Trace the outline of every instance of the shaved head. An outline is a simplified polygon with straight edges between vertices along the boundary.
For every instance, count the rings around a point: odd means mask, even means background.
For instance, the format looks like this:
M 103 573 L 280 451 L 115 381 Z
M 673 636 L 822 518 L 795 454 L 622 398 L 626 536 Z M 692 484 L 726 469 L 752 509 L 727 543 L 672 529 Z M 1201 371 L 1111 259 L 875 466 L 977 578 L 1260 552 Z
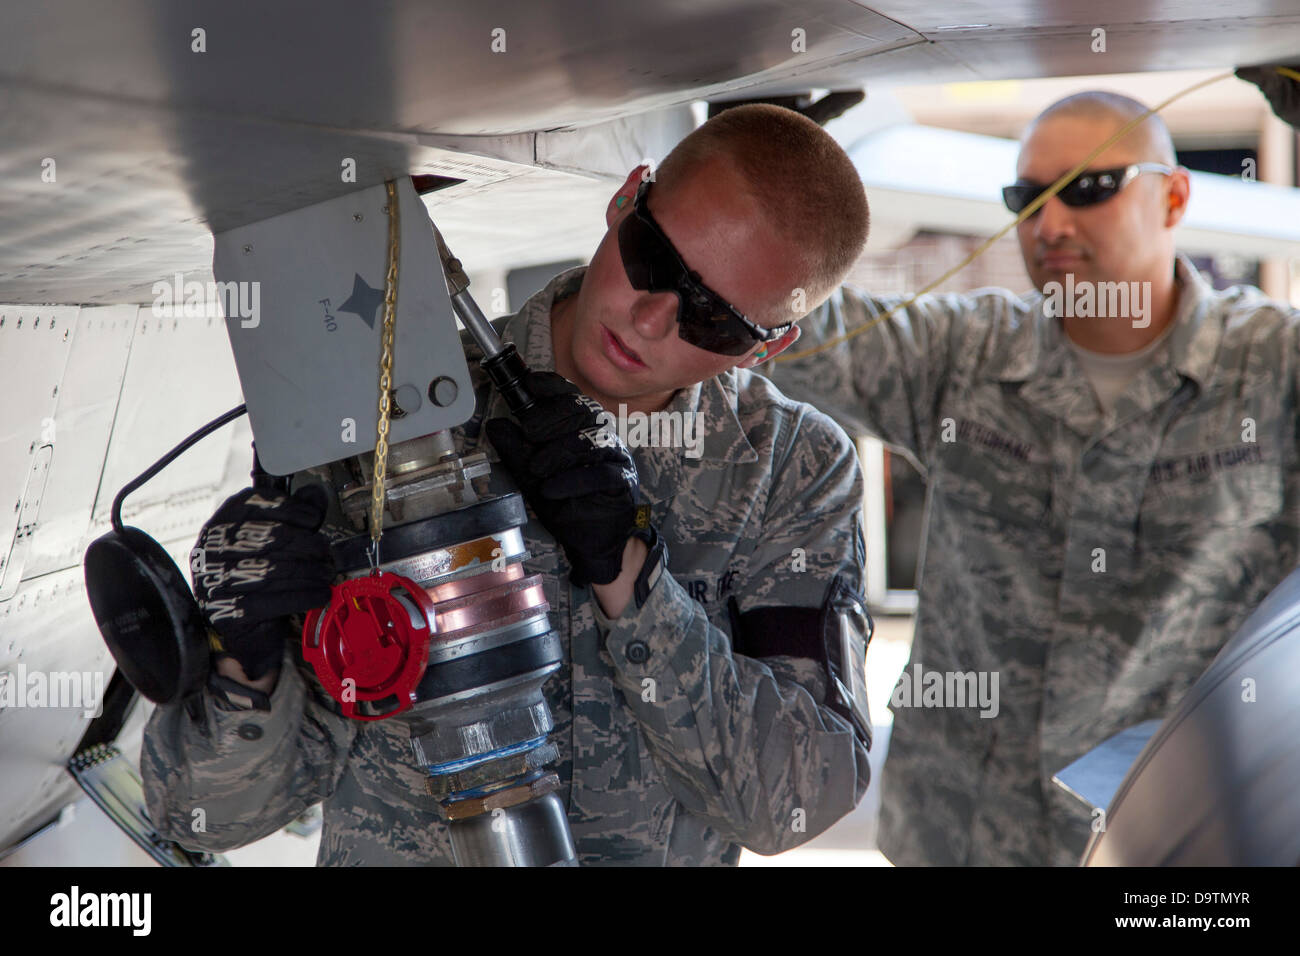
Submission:
M 1059 100 L 1046 108 L 1031 122 L 1022 135 L 1021 141 L 1022 147 L 1037 127 L 1049 120 L 1062 119 L 1081 119 L 1112 122 L 1115 130 L 1146 113 L 1148 108 L 1139 101 L 1123 95 L 1106 91 L 1084 91 Z M 1153 114 L 1139 124 L 1120 142 L 1136 152 L 1136 160 L 1159 162 L 1172 166 L 1176 165 L 1175 152 L 1169 132 L 1159 114 Z

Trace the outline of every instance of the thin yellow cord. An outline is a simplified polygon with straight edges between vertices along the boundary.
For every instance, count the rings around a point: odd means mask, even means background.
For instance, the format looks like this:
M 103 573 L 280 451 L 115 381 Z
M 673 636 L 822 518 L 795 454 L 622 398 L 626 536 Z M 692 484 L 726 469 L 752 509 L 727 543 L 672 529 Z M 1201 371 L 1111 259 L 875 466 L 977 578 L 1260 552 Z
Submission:
M 904 309 L 966 267 L 1008 232 L 1033 214 L 1062 188 L 1083 171 L 1098 156 L 1142 122 L 1191 92 L 1234 75 L 1233 73 L 1223 73 L 1198 82 L 1180 91 L 1126 124 L 1094 150 L 1074 168 L 1065 173 L 1031 203 L 1025 207 L 1017 217 L 985 241 L 961 262 L 925 286 L 917 293 L 860 327 L 817 346 L 794 353 L 785 352 L 772 358 L 774 362 L 797 360 L 822 352 L 866 331 Z M 1277 72 L 1300 82 L 1300 72 L 1286 67 L 1273 67 Z

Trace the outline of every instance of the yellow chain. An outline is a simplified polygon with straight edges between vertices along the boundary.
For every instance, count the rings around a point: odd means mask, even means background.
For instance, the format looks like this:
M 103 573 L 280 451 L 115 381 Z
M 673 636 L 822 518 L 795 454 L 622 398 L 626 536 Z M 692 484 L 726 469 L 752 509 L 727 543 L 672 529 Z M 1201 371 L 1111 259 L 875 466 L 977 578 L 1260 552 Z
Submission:
M 400 223 L 396 187 L 392 180 L 386 183 L 388 202 L 388 266 L 386 278 L 380 364 L 378 437 L 375 452 L 371 521 L 372 559 L 375 568 L 379 565 L 379 541 L 382 534 L 385 496 L 386 461 L 388 450 L 388 436 L 390 419 L 393 348 L 398 272 Z

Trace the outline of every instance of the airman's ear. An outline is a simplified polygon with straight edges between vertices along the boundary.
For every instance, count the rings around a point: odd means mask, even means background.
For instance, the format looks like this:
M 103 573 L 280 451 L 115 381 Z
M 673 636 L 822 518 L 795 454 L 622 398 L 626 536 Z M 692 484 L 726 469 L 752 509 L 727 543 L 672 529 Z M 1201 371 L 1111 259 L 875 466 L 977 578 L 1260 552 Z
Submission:
M 642 164 L 634 169 L 612 197 L 607 207 L 606 216 L 607 226 L 612 227 L 617 220 L 621 218 L 624 212 L 629 210 L 642 181 L 649 176 L 649 166 Z
M 1168 208 L 1166 213 L 1165 224 L 1166 228 L 1171 228 L 1177 225 L 1185 215 L 1190 194 L 1190 177 L 1187 169 L 1179 165 L 1168 178 Z

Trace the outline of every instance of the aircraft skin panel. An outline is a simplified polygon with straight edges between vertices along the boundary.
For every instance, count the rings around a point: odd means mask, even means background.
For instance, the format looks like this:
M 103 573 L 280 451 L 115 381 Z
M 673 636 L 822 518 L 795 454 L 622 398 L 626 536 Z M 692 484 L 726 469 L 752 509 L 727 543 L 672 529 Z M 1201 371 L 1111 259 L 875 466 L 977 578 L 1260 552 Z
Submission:
M 115 667 L 91 615 L 80 566 L 22 582 L 15 597 L 0 603 L 0 682 L 12 684 L 11 690 L 0 690 L 0 702 L 17 694 L 14 706 L 0 705 L 0 757 L 5 771 L 0 774 L 0 849 L 7 847 L 50 819 L 80 791 L 65 767 L 92 718 L 83 706 L 51 707 L 50 686 L 74 680 L 80 695 L 99 686 L 106 689 Z M 37 680 L 45 684 L 45 707 L 35 689 Z M 86 697 L 78 695 L 77 704 L 86 703 Z
M 882 0 L 868 5 L 926 35 L 969 32 L 978 24 L 987 29 L 1011 29 L 1032 26 L 1045 29 L 1090 23 L 1100 26 L 1141 22 L 1153 31 L 1166 29 L 1171 24 L 1189 21 L 1221 21 L 1229 5 L 1233 19 L 1264 19 L 1297 13 L 1293 0 L 1234 0 L 1230 5 L 1218 0 L 1147 0 L 1137 3 L 1132 0 L 1093 0 L 1085 5 L 1072 0 L 966 0 L 958 4 L 946 3 L 941 0 Z
M 0 307 L 0 354 L 8 373 L 0 379 L 0 400 L 6 410 L 0 442 L 0 499 L 10 517 L 0 526 L 1 598 L 17 584 L 9 572 L 20 526 L 35 524 L 15 572 L 26 578 L 80 564 L 86 545 L 108 529 L 111 504 L 118 490 L 193 430 L 243 401 L 223 320 L 216 317 L 159 317 L 148 307 Z M 233 430 L 227 427 L 190 450 L 125 502 L 122 516 L 166 544 L 196 529 L 195 521 L 208 517 L 231 452 Z M 29 488 L 32 465 L 42 447 L 52 447 L 49 472 L 40 488 Z M 19 519 L 36 504 L 40 509 L 30 522 Z M 251 454 L 245 441 L 244 458 L 251 464 Z
M 765 71 L 798 68 L 922 40 L 917 32 L 863 4 L 842 0 L 674 0 L 649 4 L 620 0 L 594 5 L 583 2 L 432 4 L 419 0 L 391 0 L 360 5 L 343 0 L 247 5 L 211 0 L 118 0 L 109 16 L 98 0 L 58 0 L 32 8 L 0 10 L 0 77 L 28 88 L 75 95 L 100 94 L 121 102 L 196 115 L 267 117 L 308 127 L 479 135 L 509 133 L 596 122 L 665 105 L 657 97 L 686 102 L 685 89 L 717 91 Z M 193 30 L 204 29 L 203 53 L 194 50 Z M 800 49 L 791 40 L 796 28 L 806 33 Z
M 89 543 L 108 530 L 111 503 L 120 488 L 195 429 L 243 401 L 224 322 L 219 316 L 156 316 L 151 306 L 48 307 L 0 305 L 0 351 L 6 374 L 0 377 L 0 401 L 5 412 L 0 440 L 0 488 L 9 518 L 0 529 L 7 574 L 0 592 L 0 776 L 0 849 L 48 821 L 79 792 L 64 768 L 91 719 L 81 707 L 54 707 L 54 673 L 78 682 L 79 694 L 106 689 L 115 667 L 95 623 L 84 588 L 82 558 Z M 123 522 L 141 528 L 161 542 L 184 572 L 199 529 L 224 497 L 249 483 L 251 431 L 243 418 L 204 439 L 125 501 Z M 22 498 L 33 462 L 49 461 L 40 483 Z M 36 696 L 33 681 L 47 684 L 45 701 Z M 22 561 L 11 560 L 22 545 Z M 24 537 L 14 541 L 20 523 Z
M 19 534 L 22 505 L 41 446 L 50 444 L 57 402 L 56 386 L 60 383 L 71 352 L 72 333 L 78 311 L 75 307 L 0 306 L 0 361 L 5 371 L 0 377 L 0 462 L 4 462 L 0 477 L 0 593 L 13 590 L 17 583 L 10 571 L 16 560 L 12 552 Z
M 112 501 L 118 490 L 194 430 L 243 401 L 224 320 L 216 317 L 158 317 L 146 306 L 138 310 L 131 350 L 93 517 L 95 536 L 107 529 Z M 122 521 L 139 527 L 161 542 L 169 543 L 181 535 L 191 536 L 215 508 L 214 495 L 231 449 L 232 431 L 226 428 L 202 440 L 124 502 Z M 252 453 L 245 444 L 246 469 L 251 466 Z
M 592 124 L 695 99 L 684 88 L 716 90 L 748 87 L 755 72 L 838 61 L 920 38 L 884 17 L 844 0 L 808 0 L 800 4 L 699 0 L 666 8 L 662 4 L 434 6 L 413 0 L 359 7 L 339 2 L 253 6 L 139 0 L 116 5 L 110 18 L 98 2 L 64 2 L 33 9 L 0 8 L 0 189 L 0 301 L 142 303 L 149 284 L 171 269 L 209 274 L 212 231 L 221 232 L 410 173 L 447 173 L 438 162 L 455 155 L 421 144 L 420 136 L 506 135 Z M 792 50 L 791 30 L 803 23 L 809 32 L 804 53 Z M 503 24 L 505 51 L 492 52 L 492 31 Z M 194 52 L 191 31 L 205 29 L 205 52 Z
M 449 170 L 479 148 L 510 160 L 484 161 L 470 178 L 477 185 L 518 174 L 518 163 L 543 163 L 536 147 L 549 132 L 608 123 L 704 99 L 721 99 L 885 84 L 1215 67 L 1291 57 L 1300 45 L 1300 11 L 1282 0 L 1147 4 L 990 2 L 955 6 L 935 0 L 903 0 L 866 5 L 845 0 L 680 0 L 674 3 L 486 3 L 447 6 L 400 0 L 360 7 L 340 0 L 265 5 L 129 0 L 106 9 L 92 0 L 0 7 L 0 302 L 146 303 L 150 284 L 175 271 L 208 279 L 212 231 L 220 232 L 410 173 L 457 174 Z M 1106 29 L 1106 52 L 1094 52 L 1093 29 Z M 198 53 L 193 30 L 206 31 Z
M 41 159 L 33 153 L 20 170 L 5 158 L 5 120 L 0 119 L 0 290 L 0 301 L 49 301 L 84 304 L 151 303 L 153 282 L 171 279 L 176 272 L 205 281 L 211 278 L 212 232 L 271 217 L 398 176 L 433 174 L 468 180 L 451 188 L 487 187 L 533 168 L 418 144 L 413 137 L 367 139 L 357 135 L 326 135 L 243 121 L 220 124 L 183 143 L 150 148 L 116 141 L 119 133 L 101 128 L 66 142 L 57 128 L 24 134 L 42 139 L 46 148 L 35 152 L 55 161 L 53 183 L 41 182 Z M 45 107 L 58 113 L 67 104 L 54 100 Z M 342 181 L 354 167 L 356 182 Z
M 1018 63 L 1021 78 L 1214 68 L 1232 69 L 1236 65 L 1273 61 L 1293 61 L 1300 32 L 1300 18 L 1293 7 L 1286 15 L 1249 20 L 1237 16 L 1235 6 L 1231 22 L 1219 19 L 1172 23 L 1128 22 L 1133 12 L 1112 22 L 1090 16 L 1081 26 L 1055 28 L 1026 24 L 990 36 L 981 30 L 966 34 L 941 34 L 943 45 L 951 55 L 977 73 L 980 79 L 997 79 L 1006 76 L 1007 63 Z M 1104 47 L 1093 48 L 1102 37 L 1093 34 L 1093 29 L 1104 28 Z
M 31 543 L 22 572 L 27 578 L 79 565 L 86 548 L 100 532 L 91 528 L 91 519 L 128 358 L 137 306 L 83 307 L 77 315 L 66 368 L 54 387 L 57 391 L 52 427 L 47 431 L 53 446 L 51 469 L 39 510 L 39 532 Z M 28 369 L 24 358 L 15 356 L 15 368 Z M 47 382 L 40 382 L 39 388 L 49 390 Z
M 1232 70 L 1235 66 L 1271 62 L 1293 62 L 1300 44 L 1300 15 L 1295 14 L 1253 22 L 1217 20 L 1191 25 L 1105 24 L 1105 53 L 1093 52 L 1091 31 L 1101 22 L 1057 30 L 1030 26 L 1002 31 L 972 31 L 969 35 L 938 33 L 934 43 L 890 51 L 816 71 L 811 76 L 760 84 L 746 96 L 785 95 L 807 92 L 809 88 L 841 89 L 917 85 L 1008 79 L 1213 69 Z

